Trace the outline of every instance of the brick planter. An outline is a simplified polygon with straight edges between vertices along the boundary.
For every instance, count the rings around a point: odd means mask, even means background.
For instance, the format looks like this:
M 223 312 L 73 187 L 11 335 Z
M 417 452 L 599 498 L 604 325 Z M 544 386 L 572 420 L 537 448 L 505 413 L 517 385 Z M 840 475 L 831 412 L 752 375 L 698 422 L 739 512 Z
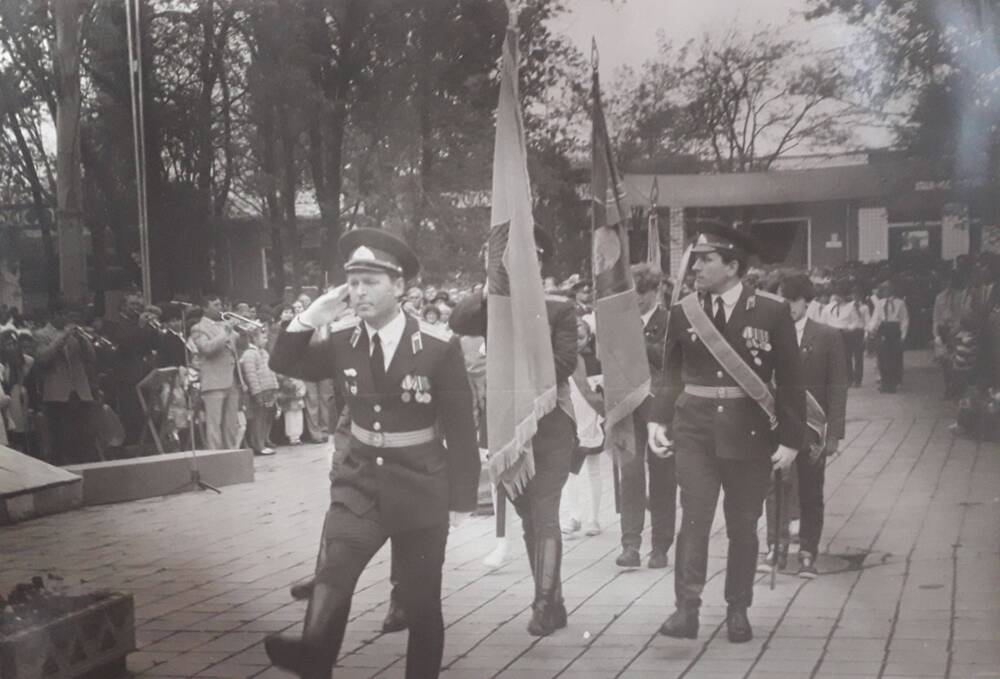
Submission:
M 9 635 L 0 635 L 0 676 L 4 679 L 112 679 L 125 675 L 125 656 L 135 649 L 134 606 L 132 594 L 112 594 L 107 598 L 91 603 L 83 608 L 62 615 L 46 623 L 19 631 Z

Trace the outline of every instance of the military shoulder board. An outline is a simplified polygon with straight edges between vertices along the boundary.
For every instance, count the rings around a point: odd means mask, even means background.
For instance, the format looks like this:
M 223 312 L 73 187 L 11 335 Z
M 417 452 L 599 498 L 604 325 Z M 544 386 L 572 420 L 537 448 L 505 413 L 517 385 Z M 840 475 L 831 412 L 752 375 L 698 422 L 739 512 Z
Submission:
M 446 326 L 434 325 L 421 320 L 419 323 L 420 332 L 421 332 L 441 341 L 446 342 L 450 341 L 452 337 L 452 331 Z M 418 340 L 414 339 L 414 352 L 417 352 L 417 344 Z M 420 334 L 418 332 L 415 336 Z
M 358 326 L 361 319 L 357 316 L 352 316 L 332 322 L 328 326 L 329 333 L 334 333 L 349 329 L 352 329 Z
M 784 302 L 785 300 L 780 296 L 766 291 L 760 290 L 756 290 L 754 294 L 764 298 L 779 302 Z

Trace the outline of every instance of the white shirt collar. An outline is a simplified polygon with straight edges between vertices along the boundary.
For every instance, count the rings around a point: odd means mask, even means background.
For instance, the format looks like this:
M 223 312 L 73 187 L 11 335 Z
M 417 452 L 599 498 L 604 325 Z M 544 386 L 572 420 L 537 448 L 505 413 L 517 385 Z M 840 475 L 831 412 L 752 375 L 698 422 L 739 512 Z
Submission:
M 654 305 L 650 310 L 645 313 L 641 315 L 643 325 L 644 329 L 657 309 L 659 305 Z
M 721 297 L 724 307 L 728 310 L 735 306 L 741 295 L 743 290 L 742 282 L 738 282 L 736 285 L 720 295 L 712 293 L 712 303 L 714 308 L 717 299 Z
M 370 339 L 377 332 L 379 336 L 383 352 L 385 367 L 387 371 L 398 346 L 402 339 L 406 326 L 406 314 L 400 311 L 389 323 L 379 330 L 376 330 L 365 321 L 364 324 L 369 340 L 369 354 L 373 349 Z
M 808 320 L 807 316 L 803 316 L 800 320 L 795 322 L 795 329 L 799 339 L 800 344 L 804 331 L 804 329 Z

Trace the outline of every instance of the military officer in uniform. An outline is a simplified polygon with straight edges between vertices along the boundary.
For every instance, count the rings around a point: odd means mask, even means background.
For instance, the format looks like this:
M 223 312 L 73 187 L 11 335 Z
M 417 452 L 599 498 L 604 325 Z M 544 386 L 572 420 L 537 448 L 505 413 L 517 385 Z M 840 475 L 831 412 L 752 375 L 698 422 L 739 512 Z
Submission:
M 569 389 L 569 379 L 575 370 L 577 362 L 577 318 L 574 304 L 561 297 L 547 296 L 546 303 L 557 384 L 557 407 L 539 420 L 537 432 L 532 440 L 536 473 L 522 493 L 512 500 L 522 521 L 523 537 L 529 562 L 535 582 L 535 592 L 528 632 L 535 636 L 545 636 L 567 625 L 567 615 L 562 596 L 561 579 L 562 538 L 559 520 L 559 508 L 562 491 L 570 470 L 572 454 L 576 444 L 576 429 Z M 460 335 L 487 336 L 487 299 L 485 294 L 466 297 L 456 306 L 450 319 L 451 328 Z M 551 256 L 554 248 L 552 238 L 537 226 L 535 230 L 536 249 L 543 265 Z
M 319 556 L 301 638 L 270 636 L 264 644 L 270 660 L 276 665 L 308 679 L 328 678 L 341 647 L 356 581 L 373 556 L 389 538 L 399 566 L 399 591 L 410 627 L 407 651 L 406 678 L 425 679 L 439 676 L 444 637 L 440 596 L 443 564 L 450 517 L 453 526 L 476 508 L 480 465 L 472 409 L 472 400 L 459 340 L 404 313 L 399 304 L 406 280 L 415 276 L 420 265 L 405 242 L 380 229 L 355 229 L 342 236 L 338 248 L 347 255 L 347 283 L 323 295 L 292 321 L 278 337 L 269 364 L 277 372 L 305 380 L 336 379 L 351 416 L 349 444 L 337 447 L 331 479 L 331 502 L 324 525 Z M 356 316 L 335 322 L 350 301 Z
M 671 310 L 664 350 L 665 385 L 655 403 L 648 429 L 648 444 L 655 455 L 667 456 L 676 451 L 676 475 L 681 494 L 682 521 L 677 543 L 675 578 L 676 611 L 661 625 L 660 634 L 680 638 L 697 638 L 698 613 L 706 577 L 709 538 L 720 489 L 724 494 L 724 508 L 728 539 L 725 596 L 728 605 L 727 632 L 730 642 L 747 642 L 754 636 L 747 615 L 752 596 L 758 550 L 757 527 L 773 469 L 788 469 L 804 442 L 805 400 L 796 334 L 788 305 L 776 296 L 744 287 L 740 281 L 756 243 L 742 233 L 721 224 L 704 226 L 693 249 L 695 281 L 699 296 L 680 303 Z M 775 382 L 773 419 L 737 382 L 733 364 L 718 361 L 703 338 L 706 323 L 719 332 L 712 334 L 736 350 L 732 356 L 765 383 Z M 705 313 L 699 334 L 687 313 L 692 304 Z

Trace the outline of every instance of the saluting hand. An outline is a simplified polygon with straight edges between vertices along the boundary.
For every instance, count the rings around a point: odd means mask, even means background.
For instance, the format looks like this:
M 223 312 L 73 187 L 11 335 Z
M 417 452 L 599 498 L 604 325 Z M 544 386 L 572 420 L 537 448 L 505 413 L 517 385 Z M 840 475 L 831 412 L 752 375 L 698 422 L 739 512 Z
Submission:
M 307 309 L 302 312 L 299 317 L 302 323 L 315 328 L 320 327 L 335 321 L 349 305 L 349 289 L 347 284 L 345 283 L 325 293 L 312 302 Z
M 657 457 L 664 458 L 670 458 L 674 453 L 670 439 L 668 438 L 666 426 L 662 424 L 653 422 L 647 423 L 647 442 L 650 449 Z

